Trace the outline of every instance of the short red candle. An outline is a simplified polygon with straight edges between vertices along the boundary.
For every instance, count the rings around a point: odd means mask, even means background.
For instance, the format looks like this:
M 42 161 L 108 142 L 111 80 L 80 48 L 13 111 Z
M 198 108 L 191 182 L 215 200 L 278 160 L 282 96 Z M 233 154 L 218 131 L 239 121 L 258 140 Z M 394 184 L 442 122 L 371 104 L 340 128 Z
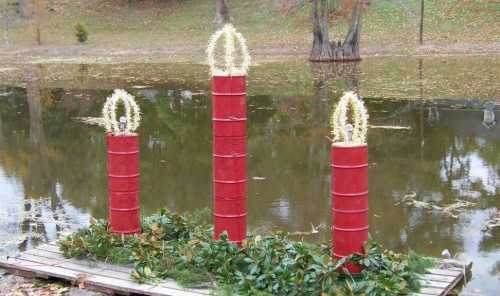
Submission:
M 137 134 L 119 135 L 107 134 L 108 158 L 108 193 L 109 221 L 111 232 L 119 234 L 131 234 L 140 233 L 141 229 L 140 221 L 139 188 L 139 138 Z

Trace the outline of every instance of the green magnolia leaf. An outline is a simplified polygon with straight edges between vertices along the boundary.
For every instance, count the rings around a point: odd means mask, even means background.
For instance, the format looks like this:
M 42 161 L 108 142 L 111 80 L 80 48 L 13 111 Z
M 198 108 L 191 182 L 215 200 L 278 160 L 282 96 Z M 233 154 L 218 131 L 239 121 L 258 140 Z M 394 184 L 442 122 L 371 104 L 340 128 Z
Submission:
M 152 274 L 152 273 L 151 269 L 147 266 L 145 267 L 144 268 L 144 274 L 146 277 L 150 277 Z
M 343 295 L 393 295 L 409 293 L 418 289 L 418 273 L 424 272 L 428 262 L 416 253 L 400 254 L 385 250 L 370 239 L 365 245 L 366 254 L 361 256 L 357 255 L 335 260 L 330 256 L 330 245 L 317 245 L 304 242 L 291 240 L 286 232 L 278 232 L 274 234 L 258 236 L 245 242 L 240 248 L 229 242 L 226 232 L 217 240 L 213 240 L 213 226 L 202 222 L 191 214 L 180 215 L 163 209 L 157 213 L 143 219 L 141 235 L 120 237 L 109 232 L 107 221 L 98 220 L 87 229 L 80 230 L 59 242 L 59 246 L 66 257 L 88 257 L 123 264 L 134 264 L 132 278 L 139 282 L 153 282 L 168 277 L 174 278 L 183 285 L 203 284 L 205 282 L 215 282 L 220 288 L 226 287 L 235 294 L 242 295 Z M 341 276 L 340 271 L 349 260 L 365 267 L 364 271 L 356 278 Z

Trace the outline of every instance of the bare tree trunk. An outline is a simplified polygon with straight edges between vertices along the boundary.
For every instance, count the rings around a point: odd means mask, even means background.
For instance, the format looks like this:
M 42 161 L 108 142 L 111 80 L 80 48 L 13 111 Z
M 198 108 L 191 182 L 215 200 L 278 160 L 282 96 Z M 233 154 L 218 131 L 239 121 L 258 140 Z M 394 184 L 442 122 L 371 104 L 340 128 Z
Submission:
M 9 33 L 11 25 L 11 11 L 10 6 L 7 2 L 7 5 L 6 3 L 2 12 L 2 17 L 4 21 L 3 24 L 3 37 L 5 46 L 9 46 L 10 45 L 9 38 Z
M 313 45 L 310 57 L 310 61 L 317 62 L 329 62 L 336 61 L 340 62 L 353 61 L 357 61 L 361 60 L 359 48 L 361 30 L 362 0 L 358 0 L 352 13 L 352 21 L 348 32 L 343 43 L 339 41 L 330 41 L 328 34 L 328 13 L 327 0 L 314 0 L 313 3 L 312 13 L 313 31 Z M 318 1 L 322 4 L 318 8 Z
M 420 19 L 419 37 L 419 41 L 420 45 L 423 45 L 423 38 L 424 20 L 424 0 L 421 0 L 421 4 Z
M 216 12 L 215 23 L 219 25 L 222 24 L 230 22 L 230 18 L 229 9 L 225 1 L 226 0 L 215 0 L 216 4 Z
M 360 60 L 360 53 L 359 49 L 361 30 L 361 18 L 362 14 L 361 11 L 362 5 L 361 1 L 357 1 L 355 9 L 353 11 L 351 24 L 341 49 L 337 50 L 336 48 L 336 60 L 349 61 L 356 61 Z
M 327 0 L 314 0 L 313 3 L 312 13 L 313 31 L 313 45 L 310 57 L 310 61 L 331 61 L 333 56 L 332 45 L 329 38 L 328 23 L 328 15 Z M 320 5 L 318 8 L 318 1 L 320 1 Z
M 41 45 L 41 20 L 43 8 L 43 0 L 19 0 L 19 6 L 20 14 L 22 17 L 30 20 L 30 26 L 33 36 L 33 40 L 34 45 Z
M 35 45 L 40 45 L 42 44 L 41 35 L 41 23 L 43 8 L 43 0 L 35 0 L 35 25 L 34 23 L 35 31 Z
M 9 38 L 9 32 L 10 26 L 9 17 L 7 16 L 5 16 L 4 29 L 3 37 L 5 46 L 9 46 L 10 45 Z

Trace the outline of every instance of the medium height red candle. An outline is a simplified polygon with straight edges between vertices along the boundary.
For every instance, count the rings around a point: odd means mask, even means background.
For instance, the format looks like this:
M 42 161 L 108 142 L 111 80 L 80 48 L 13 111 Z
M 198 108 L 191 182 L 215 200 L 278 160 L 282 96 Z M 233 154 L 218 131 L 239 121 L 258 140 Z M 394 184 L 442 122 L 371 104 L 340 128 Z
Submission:
M 331 187 L 332 207 L 332 220 L 333 254 L 336 258 L 340 258 L 348 256 L 352 254 L 363 254 L 364 250 L 363 246 L 368 237 L 368 160 L 367 145 L 349 145 L 338 143 L 332 144 L 331 153 L 332 179 Z M 358 273 L 363 269 L 358 265 L 347 263 L 346 268 L 352 273 Z

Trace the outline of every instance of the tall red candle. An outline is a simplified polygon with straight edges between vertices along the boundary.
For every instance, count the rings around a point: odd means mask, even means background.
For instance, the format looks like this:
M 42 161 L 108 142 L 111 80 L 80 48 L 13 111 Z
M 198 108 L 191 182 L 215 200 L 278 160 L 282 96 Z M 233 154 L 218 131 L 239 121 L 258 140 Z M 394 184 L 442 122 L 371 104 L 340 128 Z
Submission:
M 246 237 L 247 200 L 246 149 L 246 76 L 213 76 L 212 85 L 213 157 L 213 179 L 214 201 L 214 237 L 218 239 L 223 232 L 227 232 L 229 241 L 240 245 Z

